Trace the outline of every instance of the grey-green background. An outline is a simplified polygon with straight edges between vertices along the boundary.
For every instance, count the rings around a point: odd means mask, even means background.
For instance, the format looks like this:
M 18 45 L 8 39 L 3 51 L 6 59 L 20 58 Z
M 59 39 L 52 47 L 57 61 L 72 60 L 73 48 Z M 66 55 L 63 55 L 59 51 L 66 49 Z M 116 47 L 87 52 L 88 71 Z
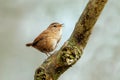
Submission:
M 35 70 L 47 57 L 45 54 L 41 53 L 33 48 L 26 48 L 25 43 L 33 41 L 36 36 L 45 29 L 46 29 L 49 24 L 53 22 L 57 22 L 64 23 L 63 34 L 62 39 L 58 45 L 60 47 L 56 48 L 59 49 L 64 42 L 68 39 L 74 28 L 74 26 L 83 10 L 85 6 L 89 0 L 0 0 L 0 80 L 34 80 L 34 74 Z M 96 24 L 93 31 L 88 43 L 80 60 L 60 77 L 59 80 L 120 80 L 120 1 L 118 0 L 108 0 L 108 2 L 99 18 L 99 19 Z

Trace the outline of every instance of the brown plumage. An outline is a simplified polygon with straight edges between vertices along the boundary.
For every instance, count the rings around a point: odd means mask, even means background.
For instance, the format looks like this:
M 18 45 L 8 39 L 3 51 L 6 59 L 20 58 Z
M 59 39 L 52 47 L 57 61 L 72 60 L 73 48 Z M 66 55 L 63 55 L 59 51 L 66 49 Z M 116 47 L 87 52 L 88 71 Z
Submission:
M 56 47 L 61 38 L 62 32 L 62 24 L 55 22 L 57 23 L 54 23 L 50 24 L 48 28 L 41 33 L 35 40 L 31 43 L 26 44 L 26 46 L 31 46 L 37 49 L 42 52 L 47 54 L 48 56 L 48 53 L 53 51 Z

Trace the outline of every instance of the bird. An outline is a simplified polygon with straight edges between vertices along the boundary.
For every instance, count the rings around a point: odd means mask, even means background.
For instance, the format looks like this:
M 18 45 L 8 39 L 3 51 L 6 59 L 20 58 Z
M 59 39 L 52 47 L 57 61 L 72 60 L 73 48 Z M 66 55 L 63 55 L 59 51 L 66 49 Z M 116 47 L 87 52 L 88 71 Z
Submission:
M 51 23 L 48 27 L 48 28 L 38 35 L 39 36 L 35 38 L 33 42 L 29 43 L 26 44 L 27 48 L 28 47 L 32 46 L 33 47 L 41 52 L 45 53 L 47 56 L 51 55 L 50 52 L 54 51 L 57 46 L 57 45 L 61 39 L 62 33 L 63 24 L 61 24 L 57 22 L 55 22 Z

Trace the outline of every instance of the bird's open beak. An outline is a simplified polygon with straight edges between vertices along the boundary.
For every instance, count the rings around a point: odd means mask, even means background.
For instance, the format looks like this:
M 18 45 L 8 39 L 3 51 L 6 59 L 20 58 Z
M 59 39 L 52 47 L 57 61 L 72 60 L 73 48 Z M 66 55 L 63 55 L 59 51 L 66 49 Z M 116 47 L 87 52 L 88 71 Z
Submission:
M 61 24 L 59 25 L 63 27 L 64 24 Z

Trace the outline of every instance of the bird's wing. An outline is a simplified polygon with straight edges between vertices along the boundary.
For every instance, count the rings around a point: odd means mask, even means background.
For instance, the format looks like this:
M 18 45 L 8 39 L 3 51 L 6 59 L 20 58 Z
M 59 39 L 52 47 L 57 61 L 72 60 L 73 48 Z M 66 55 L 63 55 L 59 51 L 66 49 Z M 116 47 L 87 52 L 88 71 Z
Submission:
M 48 31 L 46 30 L 42 32 L 33 42 L 33 47 L 35 45 L 40 41 L 44 39 L 48 36 L 49 36 L 48 33 Z
M 33 46 L 37 44 L 39 41 L 45 39 L 42 37 L 37 37 L 33 42 L 32 46 L 33 44 Z

